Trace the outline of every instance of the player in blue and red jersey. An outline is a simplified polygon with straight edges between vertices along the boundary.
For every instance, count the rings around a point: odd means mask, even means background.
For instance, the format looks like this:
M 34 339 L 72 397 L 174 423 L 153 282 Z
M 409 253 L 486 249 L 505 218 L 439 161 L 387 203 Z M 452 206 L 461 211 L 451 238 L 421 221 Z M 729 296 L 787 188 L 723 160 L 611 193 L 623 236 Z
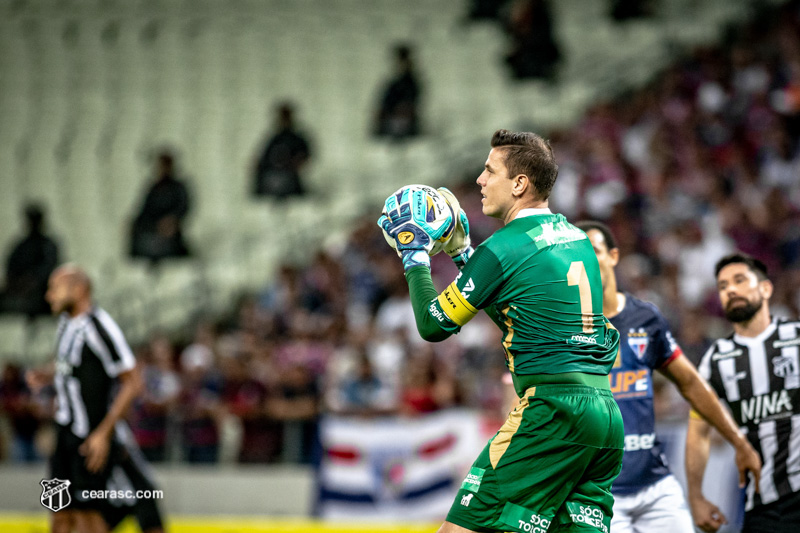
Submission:
M 623 467 L 612 488 L 615 499 L 611 529 L 616 533 L 668 533 L 693 531 L 693 521 L 681 486 L 671 474 L 655 433 L 655 419 L 653 407 L 652 370 L 657 369 L 674 382 L 685 399 L 735 447 L 737 468 L 743 485 L 746 471 L 750 471 L 757 477 L 760 472 L 761 463 L 757 454 L 713 391 L 700 376 L 694 366 L 684 355 L 670 332 L 668 324 L 655 305 L 640 300 L 629 294 L 618 291 L 614 268 L 620 257 L 613 235 L 607 226 L 597 221 L 577 222 L 577 227 L 586 232 L 598 258 L 603 289 L 603 313 L 620 333 L 620 349 L 610 375 L 611 389 L 623 415 L 625 433 Z

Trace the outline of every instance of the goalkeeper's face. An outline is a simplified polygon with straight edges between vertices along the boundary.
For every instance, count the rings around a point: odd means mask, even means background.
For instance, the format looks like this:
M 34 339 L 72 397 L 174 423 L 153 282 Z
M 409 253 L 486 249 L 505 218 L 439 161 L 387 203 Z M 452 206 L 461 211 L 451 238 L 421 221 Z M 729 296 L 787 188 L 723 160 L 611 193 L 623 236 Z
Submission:
M 481 188 L 482 201 L 482 211 L 485 215 L 503 220 L 516 201 L 513 191 L 513 180 L 509 179 L 508 172 L 505 162 L 505 158 L 502 149 L 493 148 L 486 161 L 484 169 L 476 181 Z

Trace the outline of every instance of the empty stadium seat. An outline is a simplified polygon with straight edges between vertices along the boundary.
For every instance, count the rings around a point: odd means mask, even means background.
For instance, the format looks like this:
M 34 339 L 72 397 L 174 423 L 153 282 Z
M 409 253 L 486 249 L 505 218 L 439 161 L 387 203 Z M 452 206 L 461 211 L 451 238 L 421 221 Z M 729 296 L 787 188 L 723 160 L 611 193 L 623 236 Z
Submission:
M 342 231 L 364 202 L 378 205 L 388 193 L 404 183 L 421 180 L 443 185 L 450 174 L 451 156 L 469 150 L 499 127 L 562 125 L 576 119 L 590 102 L 622 87 L 645 82 L 678 45 L 707 41 L 726 23 L 748 13 L 748 0 L 660 1 L 656 18 L 619 26 L 607 17 L 607 3 L 572 0 L 553 2 L 556 30 L 565 58 L 558 84 L 509 82 L 502 60 L 506 40 L 499 27 L 489 24 L 463 25 L 464 5 L 446 0 L 391 1 L 327 0 L 252 2 L 145 0 L 118 2 L 75 0 L 67 3 L 13 2 L 0 4 L 0 47 L 9 52 L 0 57 L 0 107 L 5 127 L 0 129 L 0 247 L 5 250 L 17 233 L 18 205 L 29 199 L 40 199 L 49 210 L 50 227 L 65 245 L 66 257 L 97 271 L 125 271 L 128 226 L 151 175 L 153 150 L 168 144 L 177 150 L 181 166 L 190 178 L 194 203 L 188 234 L 205 272 L 223 287 L 215 287 L 212 302 L 224 302 L 238 290 L 262 284 L 280 257 L 296 249 L 291 236 L 312 236 L 321 224 Z M 314 143 L 314 159 L 307 176 L 309 189 L 327 199 L 322 204 L 296 202 L 276 217 L 249 195 L 251 164 L 272 125 L 271 110 L 283 98 L 297 101 L 299 119 Z M 390 48 L 402 40 L 413 43 L 424 84 L 424 137 L 400 146 L 370 138 L 371 117 L 384 82 L 391 72 Z M 150 310 L 169 294 L 192 286 L 193 269 L 177 267 L 171 274 L 137 281 L 136 309 Z M 198 300 L 159 310 L 158 319 L 175 326 L 192 314 Z M 131 292 L 128 274 L 108 278 L 104 296 L 115 303 Z M 284 238 L 265 238 L 265 230 L 278 223 L 286 223 Z M 137 333 L 147 332 L 148 323 L 134 320 Z M 19 343 L 11 334 L 9 347 Z

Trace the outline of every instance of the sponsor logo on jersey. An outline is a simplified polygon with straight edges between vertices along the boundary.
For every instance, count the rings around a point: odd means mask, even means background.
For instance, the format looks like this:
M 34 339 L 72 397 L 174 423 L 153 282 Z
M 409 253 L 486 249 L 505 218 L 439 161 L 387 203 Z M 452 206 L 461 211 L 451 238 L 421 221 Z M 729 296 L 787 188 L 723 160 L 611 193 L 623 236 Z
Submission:
M 474 496 L 474 494 L 467 494 L 462 497 L 461 501 L 461 505 L 467 507 L 468 507 L 471 501 L 471 500 Z
M 587 239 L 586 234 L 582 231 L 569 224 L 562 222 L 555 223 L 545 223 L 528 233 L 533 239 L 538 249 L 558 244 Z
M 501 519 L 506 525 L 516 529 L 514 531 L 521 531 L 527 533 L 546 533 L 551 524 L 552 517 L 549 519 L 521 506 L 508 502 L 504 507 Z
M 628 344 L 636 355 L 638 359 L 642 359 L 646 351 L 649 344 L 649 337 L 643 328 L 629 330 L 628 335 Z
M 740 405 L 741 413 L 741 424 L 744 425 L 751 421 L 757 424 L 763 420 L 770 418 L 781 418 L 791 415 L 793 411 L 793 405 L 786 389 L 765 394 L 742 400 Z
M 785 356 L 779 356 L 772 359 L 772 361 L 774 368 L 774 374 L 779 377 L 784 378 L 789 375 L 798 374 L 797 362 L 796 358 Z
M 668 329 L 665 333 L 669 346 L 670 353 L 673 354 L 680 349 L 672 334 Z
M 485 470 L 477 467 L 471 467 L 469 472 L 466 477 L 462 483 L 461 488 L 473 492 L 478 492 L 485 472 Z
M 642 397 L 648 397 L 650 389 L 650 382 L 648 369 L 642 369 L 640 370 L 628 370 L 612 371 L 609 377 L 610 381 L 610 388 L 616 399 Z
M 435 302 L 434 302 L 429 306 L 429 310 L 430 314 L 440 322 L 444 322 L 446 319 L 445 315 L 438 309 Z
M 800 345 L 800 337 L 797 338 L 784 340 L 777 340 L 773 342 L 773 348 L 780 348 L 792 346 Z
M 604 533 L 608 533 L 610 524 L 610 520 L 599 507 L 584 505 L 574 502 L 566 502 L 567 509 L 573 522 L 577 524 L 585 524 L 595 528 Z
M 719 360 L 738 356 L 743 354 L 743 350 L 739 349 L 735 349 L 735 350 L 728 352 L 721 353 L 717 353 L 713 355 L 712 360 Z
M 571 337 L 568 342 L 570 344 L 588 343 L 589 344 L 598 344 L 597 338 L 585 335 L 577 334 Z
M 628 452 L 652 449 L 655 443 L 655 436 L 654 432 L 649 434 L 637 434 L 625 435 L 624 440 L 624 451 Z
M 550 520 L 547 519 L 537 514 L 531 514 L 530 521 L 518 520 L 520 530 L 529 533 L 546 533 L 550 525 Z
M 465 285 L 461 292 L 465 299 L 469 297 L 470 293 L 475 289 L 475 285 L 472 279 L 473 278 L 470 278 Z

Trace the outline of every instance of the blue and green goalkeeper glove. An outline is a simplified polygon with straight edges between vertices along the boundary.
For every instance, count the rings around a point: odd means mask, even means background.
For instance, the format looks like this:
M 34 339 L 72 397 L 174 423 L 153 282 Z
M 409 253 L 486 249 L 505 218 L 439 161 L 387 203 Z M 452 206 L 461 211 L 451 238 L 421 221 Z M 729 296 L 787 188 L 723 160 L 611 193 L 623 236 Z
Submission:
M 389 239 L 394 239 L 392 245 L 402 259 L 404 270 L 421 265 L 430 266 L 430 255 L 434 246 L 434 240 L 422 226 L 426 225 L 424 218 L 420 221 L 416 220 L 416 212 L 412 209 L 413 193 L 422 191 L 413 191 L 406 189 L 400 189 L 398 198 L 397 193 L 387 198 L 384 206 L 383 213 L 377 222 Z

